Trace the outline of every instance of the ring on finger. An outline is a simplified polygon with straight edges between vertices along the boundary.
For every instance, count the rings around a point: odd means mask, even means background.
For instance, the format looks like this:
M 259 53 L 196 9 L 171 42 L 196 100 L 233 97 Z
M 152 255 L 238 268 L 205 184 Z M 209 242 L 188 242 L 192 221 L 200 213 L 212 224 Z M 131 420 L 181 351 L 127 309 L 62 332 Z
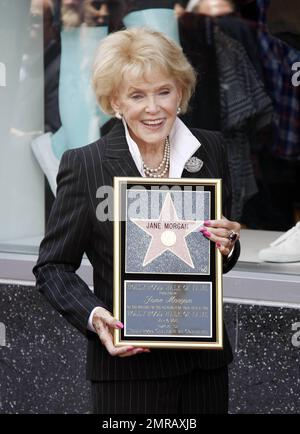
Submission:
M 238 233 L 232 230 L 229 233 L 227 238 L 228 238 L 231 243 L 233 243 L 237 240 L 238 236 Z

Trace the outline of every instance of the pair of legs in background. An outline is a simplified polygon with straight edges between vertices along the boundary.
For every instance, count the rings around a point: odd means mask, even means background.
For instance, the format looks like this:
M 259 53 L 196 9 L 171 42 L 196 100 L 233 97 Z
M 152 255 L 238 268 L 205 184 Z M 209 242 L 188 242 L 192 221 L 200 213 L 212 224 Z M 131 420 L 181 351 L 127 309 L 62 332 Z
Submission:
M 91 382 L 91 388 L 93 407 L 93 413 L 98 414 L 226 414 L 228 411 L 228 367 L 226 366 L 213 370 L 204 370 L 198 369 L 183 375 L 172 377 L 155 379 L 137 380 Z

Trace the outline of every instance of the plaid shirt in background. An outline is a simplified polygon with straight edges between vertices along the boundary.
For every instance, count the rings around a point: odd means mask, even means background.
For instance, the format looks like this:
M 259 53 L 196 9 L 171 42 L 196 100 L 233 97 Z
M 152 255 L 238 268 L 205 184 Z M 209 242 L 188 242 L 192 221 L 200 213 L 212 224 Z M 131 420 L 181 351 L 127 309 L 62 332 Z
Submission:
M 273 117 L 273 109 L 271 99 L 267 94 L 263 83 L 257 73 L 243 45 L 223 32 L 219 28 L 215 28 L 215 40 L 216 54 L 219 73 L 221 124 L 221 130 L 225 139 L 232 185 L 232 210 L 231 217 L 237 220 L 241 218 L 244 203 L 258 191 L 254 174 L 251 156 L 251 146 L 250 142 L 256 132 L 265 126 L 270 125 Z
M 257 6 L 259 13 L 258 42 L 264 71 L 266 88 L 272 98 L 275 112 L 274 121 L 274 137 L 271 146 L 271 151 L 275 156 L 286 159 L 300 160 L 300 87 L 293 86 L 292 81 L 292 65 L 296 62 L 300 62 L 300 52 L 292 48 L 277 38 L 272 36 L 267 30 L 267 10 L 271 0 L 257 0 Z

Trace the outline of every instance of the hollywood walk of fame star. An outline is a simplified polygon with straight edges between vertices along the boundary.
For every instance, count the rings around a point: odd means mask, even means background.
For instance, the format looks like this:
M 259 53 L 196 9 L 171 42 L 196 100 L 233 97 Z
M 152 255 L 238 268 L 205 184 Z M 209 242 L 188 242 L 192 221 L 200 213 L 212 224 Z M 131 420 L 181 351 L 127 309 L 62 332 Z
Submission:
M 131 219 L 133 223 L 139 227 L 145 232 L 151 236 L 151 240 L 143 262 L 143 266 L 147 265 L 164 253 L 167 249 L 192 268 L 195 268 L 186 242 L 186 237 L 198 228 L 203 225 L 203 220 L 199 221 L 195 220 L 183 220 L 179 219 L 173 202 L 170 193 L 167 194 L 158 219 Z

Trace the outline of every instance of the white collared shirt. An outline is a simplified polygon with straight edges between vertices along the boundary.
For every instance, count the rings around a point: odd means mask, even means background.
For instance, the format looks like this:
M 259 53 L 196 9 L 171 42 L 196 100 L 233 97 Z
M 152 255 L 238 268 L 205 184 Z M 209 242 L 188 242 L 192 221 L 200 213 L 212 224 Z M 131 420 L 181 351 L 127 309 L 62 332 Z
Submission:
M 170 159 L 169 178 L 180 178 L 186 163 L 194 154 L 201 144 L 198 140 L 178 117 L 177 117 L 173 125 L 169 136 L 170 148 Z M 143 161 L 137 144 L 130 136 L 126 122 L 123 119 L 123 123 L 125 130 L 126 140 L 128 144 L 129 150 L 138 169 L 141 175 L 145 176 L 143 168 Z

